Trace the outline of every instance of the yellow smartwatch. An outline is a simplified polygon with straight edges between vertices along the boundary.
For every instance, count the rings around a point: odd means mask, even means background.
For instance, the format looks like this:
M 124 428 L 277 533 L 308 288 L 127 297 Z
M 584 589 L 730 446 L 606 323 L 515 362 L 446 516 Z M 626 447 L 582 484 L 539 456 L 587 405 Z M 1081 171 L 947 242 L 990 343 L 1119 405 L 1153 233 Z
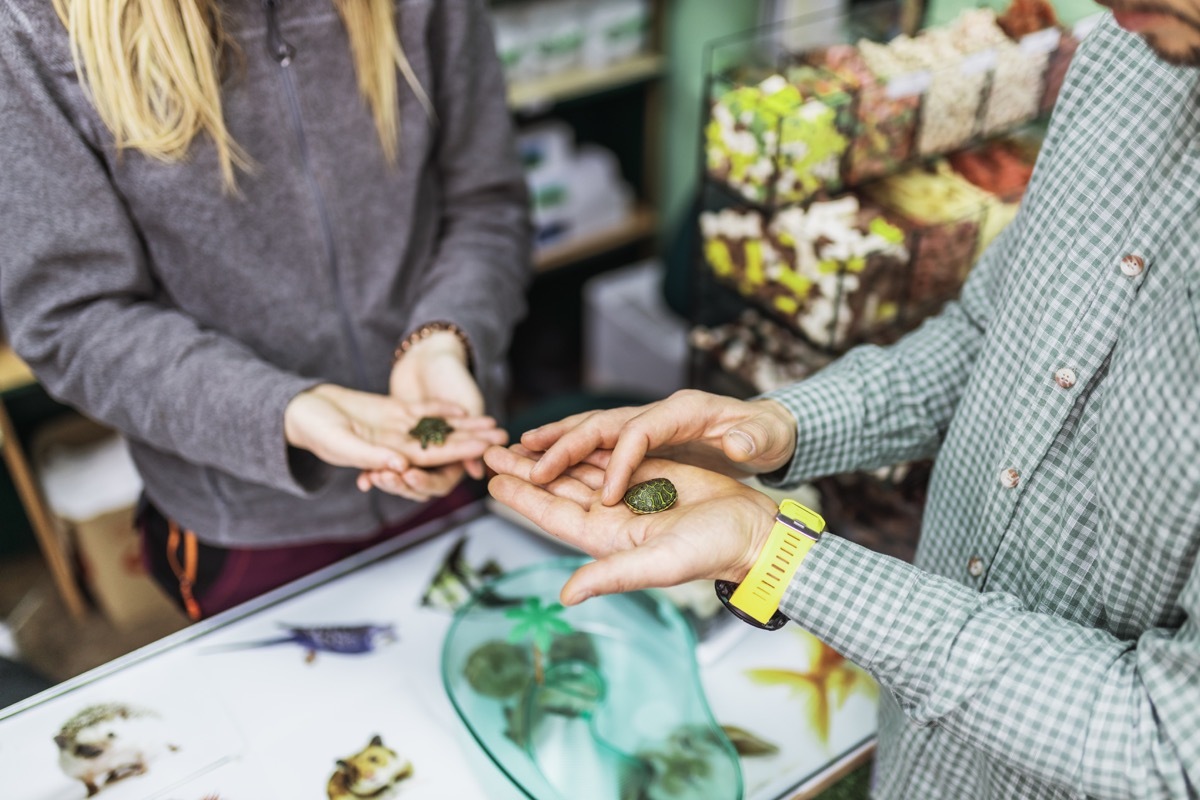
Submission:
M 788 584 L 809 550 L 819 539 L 825 528 L 825 521 L 820 515 L 796 501 L 787 499 L 780 504 L 771 533 L 756 562 L 740 585 L 721 580 L 715 582 L 716 594 L 732 613 L 751 625 L 768 630 L 775 630 L 787 623 L 787 617 L 778 610 Z

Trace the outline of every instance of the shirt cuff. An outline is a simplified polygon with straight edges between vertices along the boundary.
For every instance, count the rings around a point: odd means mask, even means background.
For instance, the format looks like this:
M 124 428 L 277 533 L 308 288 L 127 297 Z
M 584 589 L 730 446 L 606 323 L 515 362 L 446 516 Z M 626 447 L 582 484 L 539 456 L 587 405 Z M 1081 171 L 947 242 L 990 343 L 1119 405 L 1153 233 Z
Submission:
M 765 485 L 775 488 L 791 487 L 818 477 L 852 470 L 854 466 L 853 455 L 857 450 L 855 444 L 860 438 L 863 402 L 860 393 L 835 365 L 827 368 L 812 377 L 788 387 L 764 394 L 761 398 L 774 400 L 782 404 L 796 420 L 796 447 L 791 461 L 779 470 L 758 476 Z
M 785 592 L 780 607 L 783 613 L 851 661 L 870 671 L 881 653 L 889 652 L 889 642 L 895 631 L 904 630 L 902 610 L 919 580 L 919 571 L 907 563 L 875 552 L 833 534 L 825 533 L 811 549 L 801 563 Z

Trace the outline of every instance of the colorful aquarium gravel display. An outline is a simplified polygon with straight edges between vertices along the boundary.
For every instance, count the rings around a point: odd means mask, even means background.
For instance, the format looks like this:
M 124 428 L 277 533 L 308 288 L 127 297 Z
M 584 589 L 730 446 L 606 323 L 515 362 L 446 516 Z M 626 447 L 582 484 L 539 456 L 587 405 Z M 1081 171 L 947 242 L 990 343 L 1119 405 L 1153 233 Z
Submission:
M 877 73 L 870 68 L 857 47 L 850 45 L 837 45 L 809 54 L 811 60 L 835 73 L 856 91 L 857 100 L 848 153 L 844 165 L 844 177 L 846 185 L 852 185 L 893 172 L 910 157 L 924 81 L 919 78 L 914 82 L 909 75 L 892 75 Z
M 777 73 L 753 85 L 738 86 L 721 94 L 714 103 L 705 130 L 706 165 L 710 174 L 750 200 L 762 204 L 785 204 L 802 202 L 823 191 L 831 191 L 840 185 L 840 161 L 849 143 L 844 131 L 849 122 L 850 95 L 836 77 L 814 69 L 794 71 L 792 81 Z
M 814 203 L 806 209 L 788 208 L 767 219 L 755 211 L 726 210 L 701 215 L 701 226 L 707 263 L 717 277 L 769 310 L 773 315 L 822 348 L 839 348 L 894 320 L 899 315 L 908 255 L 904 231 L 875 206 L 863 206 L 856 196 L 846 196 L 835 200 Z
M 974 261 L 978 247 L 981 224 L 992 196 L 975 186 L 955 172 L 945 160 L 939 160 L 928 166 L 915 167 L 867 186 L 864 193 L 897 217 L 912 235 L 912 256 L 907 287 L 906 308 L 908 313 L 923 313 L 956 295 Z

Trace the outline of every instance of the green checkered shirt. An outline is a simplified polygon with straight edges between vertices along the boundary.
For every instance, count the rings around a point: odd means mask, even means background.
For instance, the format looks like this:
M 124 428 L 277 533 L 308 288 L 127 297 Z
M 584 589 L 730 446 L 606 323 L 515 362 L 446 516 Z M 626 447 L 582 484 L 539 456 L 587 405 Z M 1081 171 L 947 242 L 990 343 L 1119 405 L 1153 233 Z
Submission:
M 1200 796 L 1200 271 L 1200 70 L 1169 67 L 1108 18 L 1091 34 L 1076 56 L 1021 213 L 973 271 L 960 301 L 892 348 L 858 348 L 810 380 L 770 395 L 786 404 L 798 420 L 799 446 L 782 484 L 937 455 L 915 567 L 830 535 L 823 538 L 803 562 L 782 603 L 785 613 L 876 676 L 886 689 L 881 705 L 874 796 L 910 800 L 1005 798 L 1183 798 Z

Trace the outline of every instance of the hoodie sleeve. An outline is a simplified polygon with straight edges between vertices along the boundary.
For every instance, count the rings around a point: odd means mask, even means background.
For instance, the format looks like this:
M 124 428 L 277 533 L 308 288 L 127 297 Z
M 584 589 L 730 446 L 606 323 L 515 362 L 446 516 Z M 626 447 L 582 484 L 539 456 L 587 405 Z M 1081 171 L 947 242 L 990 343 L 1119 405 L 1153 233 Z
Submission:
M 497 56 L 486 6 L 477 0 L 450 0 L 438 3 L 430 34 L 431 60 L 438 72 L 431 96 L 438 123 L 437 165 L 443 200 L 440 241 L 411 316 L 415 327 L 436 320 L 452 322 L 465 329 L 471 342 L 477 378 L 482 382 L 506 355 L 512 329 L 525 312 L 525 292 L 532 277 L 530 253 L 531 233 L 526 185 L 517 156 L 503 73 Z

